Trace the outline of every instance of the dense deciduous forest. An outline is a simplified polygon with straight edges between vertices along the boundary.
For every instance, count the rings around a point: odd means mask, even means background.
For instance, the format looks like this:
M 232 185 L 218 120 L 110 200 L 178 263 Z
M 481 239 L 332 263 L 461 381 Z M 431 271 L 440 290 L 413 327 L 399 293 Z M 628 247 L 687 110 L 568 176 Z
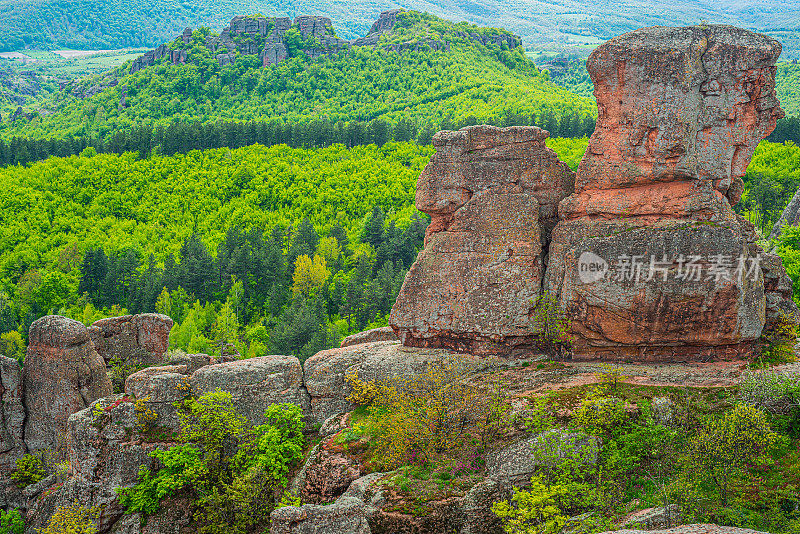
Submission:
M 28 324 L 44 313 L 62 313 L 86 322 L 123 312 L 163 311 L 177 319 L 173 343 L 184 349 L 212 351 L 211 343 L 221 336 L 220 323 L 241 325 L 223 334 L 232 341 L 237 338 L 243 354 L 257 355 L 268 349 L 305 356 L 373 323 L 383 324 L 405 272 L 416 257 L 428 221 L 413 208 L 415 182 L 432 149 L 408 143 L 389 143 L 380 148 L 373 145 L 348 149 L 341 145 L 308 151 L 284 146 L 196 151 L 177 156 L 96 155 L 91 147 L 79 156 L 52 159 L 28 166 L 11 166 L 0 171 L 0 204 L 5 215 L 0 245 L 0 274 L 2 287 L 0 330 L 26 336 Z

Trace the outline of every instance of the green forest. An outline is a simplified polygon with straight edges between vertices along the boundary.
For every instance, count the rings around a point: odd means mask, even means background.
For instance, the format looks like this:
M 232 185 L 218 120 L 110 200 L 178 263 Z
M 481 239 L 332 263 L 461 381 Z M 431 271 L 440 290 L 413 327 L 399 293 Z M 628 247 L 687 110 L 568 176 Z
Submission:
M 91 146 L 78 155 L 0 169 L 0 208 L 5 217 L 0 240 L 0 328 L 7 347 L 23 347 L 29 323 L 47 313 L 60 313 L 87 323 L 112 314 L 159 311 L 176 319 L 171 340 L 174 348 L 210 353 L 221 339 L 237 344 L 242 355 L 253 356 L 275 351 L 304 357 L 336 344 L 345 335 L 384 324 L 405 273 L 419 251 L 428 221 L 413 206 L 416 180 L 432 153 L 432 148 L 412 142 L 347 147 L 341 144 L 313 149 L 255 145 L 234 149 L 223 148 L 141 158 L 134 153 L 98 154 Z M 764 141 L 758 148 L 745 178 L 745 192 L 737 208 L 766 236 L 800 183 L 800 148 L 791 142 L 777 144 Z M 796 233 L 788 232 L 777 245 L 795 284 L 795 296 L 800 300 L 800 245 Z M 546 142 L 575 170 L 587 146 L 587 138 L 557 138 Z
M 4 216 L 0 249 L 0 275 L 2 279 L 2 331 L 18 331 L 23 338 L 31 321 L 46 313 L 61 313 L 89 323 L 103 316 L 129 312 L 161 311 L 169 314 L 181 325 L 173 328 L 174 346 L 195 351 L 212 351 L 211 342 L 219 340 L 220 313 L 235 311 L 238 327 L 224 334 L 232 341 L 243 341 L 242 354 L 256 355 L 270 350 L 307 356 L 373 323 L 383 325 L 404 274 L 415 258 L 428 221 L 413 208 L 415 182 L 432 150 L 415 144 L 390 143 L 380 148 L 373 145 L 348 149 L 340 145 L 324 149 L 304 150 L 285 146 L 193 151 L 185 155 L 139 159 L 133 154 L 97 156 L 91 147 L 78 157 L 54 158 L 33 165 L 8 167 L 0 171 L 0 202 Z

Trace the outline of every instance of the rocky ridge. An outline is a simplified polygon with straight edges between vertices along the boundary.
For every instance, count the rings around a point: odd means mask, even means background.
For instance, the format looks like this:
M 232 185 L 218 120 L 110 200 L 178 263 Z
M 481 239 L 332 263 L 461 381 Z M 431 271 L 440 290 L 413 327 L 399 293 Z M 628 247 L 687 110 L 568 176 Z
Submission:
M 285 17 L 277 18 L 257 16 L 237 16 L 216 36 L 207 36 L 205 45 L 212 51 L 221 67 L 234 63 L 238 55 L 258 55 L 264 66 L 275 65 L 289 58 L 285 33 L 291 29 L 297 30 L 303 40 L 302 51 L 312 59 L 348 49 L 352 46 L 382 46 L 386 49 L 396 51 L 419 50 L 425 47 L 435 50 L 450 50 L 449 41 L 429 38 L 381 45 L 382 38 L 391 36 L 402 10 L 396 9 L 381 13 L 367 35 L 352 41 L 343 40 L 336 36 L 331 20 L 327 17 L 302 15 L 293 20 Z M 173 49 L 164 44 L 134 60 L 130 70 L 131 74 L 155 64 L 164 58 L 174 64 L 182 64 L 188 60 L 187 49 Z M 456 36 L 485 46 L 491 44 L 515 48 L 521 45 L 520 37 L 504 33 L 482 34 L 475 32 L 458 31 Z M 192 29 L 187 27 L 178 38 L 185 46 L 191 42 Z

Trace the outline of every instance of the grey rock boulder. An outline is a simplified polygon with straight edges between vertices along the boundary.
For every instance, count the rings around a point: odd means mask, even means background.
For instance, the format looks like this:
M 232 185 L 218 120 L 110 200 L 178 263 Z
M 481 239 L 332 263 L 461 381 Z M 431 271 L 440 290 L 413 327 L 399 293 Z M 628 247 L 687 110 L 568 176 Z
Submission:
M 333 504 L 329 505 L 310 505 L 283 507 L 272 512 L 270 534 L 319 534 L 323 533 L 350 534 L 370 534 L 371 531 L 366 516 L 366 506 L 361 500 L 351 497 L 342 497 Z
M 0 355 L 0 472 L 10 472 L 17 459 L 26 453 L 26 448 L 23 437 L 23 433 L 25 417 L 25 409 L 23 403 L 23 390 L 22 369 L 16 360 Z
M 344 347 L 366 343 L 381 341 L 397 341 L 399 338 L 391 327 L 387 326 L 365 331 L 348 336 L 341 343 L 340 347 Z
M 307 415 L 311 414 L 310 398 L 303 384 L 303 370 L 298 359 L 292 356 L 272 355 L 261 357 L 235 361 L 204 367 L 194 372 L 190 378 L 192 392 L 196 397 L 219 388 L 230 393 L 239 412 L 254 424 L 264 423 L 264 412 L 271 404 L 292 403 L 300 406 Z

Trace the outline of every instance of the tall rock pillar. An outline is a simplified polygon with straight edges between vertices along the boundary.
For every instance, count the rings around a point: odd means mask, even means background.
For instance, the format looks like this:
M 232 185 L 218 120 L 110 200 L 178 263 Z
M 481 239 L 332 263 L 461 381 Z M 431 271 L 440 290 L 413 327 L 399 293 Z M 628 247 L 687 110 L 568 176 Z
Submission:
M 559 205 L 560 221 L 554 230 L 545 284 L 574 319 L 575 357 L 675 361 L 700 361 L 745 356 L 765 325 L 765 285 L 761 264 L 763 252 L 756 246 L 753 226 L 732 211 L 743 190 L 742 178 L 758 143 L 772 132 L 778 119 L 784 116 L 774 92 L 775 64 L 782 46 L 771 38 L 729 26 L 715 25 L 678 28 L 645 28 L 615 38 L 594 50 L 587 63 L 598 105 L 598 122 L 576 176 L 575 192 Z

